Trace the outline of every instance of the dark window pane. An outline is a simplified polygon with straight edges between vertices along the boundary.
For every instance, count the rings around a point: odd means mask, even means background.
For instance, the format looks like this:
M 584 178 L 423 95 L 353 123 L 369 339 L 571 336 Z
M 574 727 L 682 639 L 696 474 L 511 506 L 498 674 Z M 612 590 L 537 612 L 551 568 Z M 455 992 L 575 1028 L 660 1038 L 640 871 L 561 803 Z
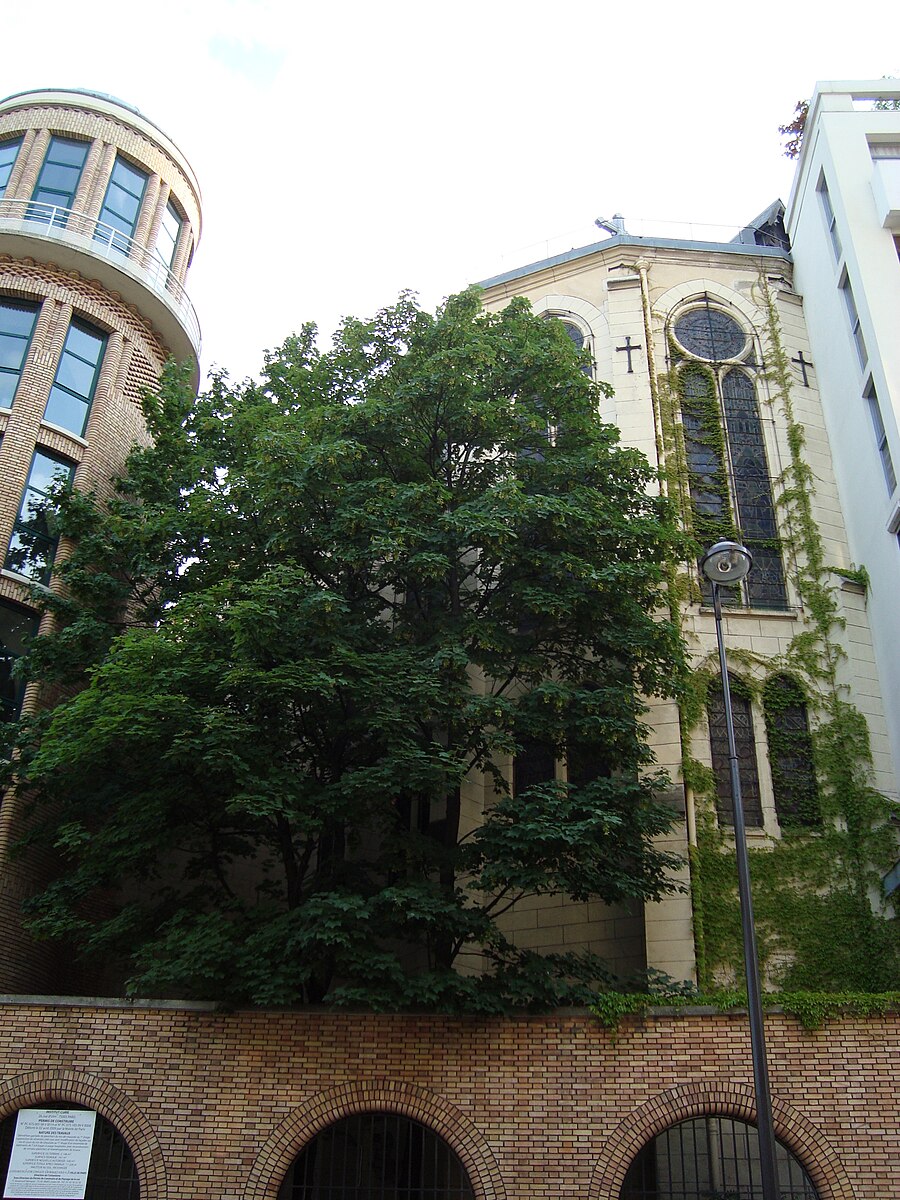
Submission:
M 54 457 L 43 451 L 35 451 L 17 519 L 14 525 L 5 564 L 7 568 L 42 584 L 48 581 L 58 539 L 54 526 L 55 505 L 47 492 L 53 485 L 70 483 L 75 469 L 74 464 Z
M 729 674 L 736 748 L 746 826 L 761 827 L 763 823 L 760 789 L 750 700 L 742 693 L 742 685 Z M 716 804 L 719 823 L 733 826 L 734 814 L 730 770 L 730 761 L 724 700 L 720 681 L 714 681 L 710 688 L 708 699 L 708 713 L 712 767 L 716 784 Z
M 278 1200 L 473 1200 L 474 1194 L 465 1169 L 455 1152 L 437 1135 L 417 1122 L 396 1114 L 379 1112 L 358 1114 L 339 1121 L 322 1131 L 300 1153 L 289 1170 L 278 1193 Z
M 520 748 L 515 755 L 513 771 L 513 794 L 518 795 L 531 787 L 553 781 L 555 777 L 555 769 L 556 761 L 554 749 L 551 745 L 537 739 L 525 737 L 520 740 Z
M 620 1192 L 621 1200 L 763 1200 L 757 1127 L 728 1118 L 709 1116 L 686 1121 L 665 1130 L 643 1147 L 631 1165 Z M 818 1200 L 817 1192 L 802 1165 L 786 1147 L 777 1141 L 775 1148 L 776 1186 L 780 1200 Z
M 787 600 L 775 510 L 754 383 L 744 371 L 733 369 L 721 381 L 726 433 L 731 460 L 737 520 L 742 540 L 753 556 L 753 567 L 745 584 L 750 604 L 762 607 L 785 608 Z
M 776 811 L 781 826 L 816 826 L 822 823 L 805 698 L 797 682 L 789 676 L 779 675 L 767 681 L 764 689 L 763 700 Z
M 24 652 L 28 638 L 36 633 L 38 622 L 36 616 L 0 599 L 0 721 L 13 720 L 18 715 L 24 690 L 23 683 L 13 677 L 13 670 L 16 659 Z

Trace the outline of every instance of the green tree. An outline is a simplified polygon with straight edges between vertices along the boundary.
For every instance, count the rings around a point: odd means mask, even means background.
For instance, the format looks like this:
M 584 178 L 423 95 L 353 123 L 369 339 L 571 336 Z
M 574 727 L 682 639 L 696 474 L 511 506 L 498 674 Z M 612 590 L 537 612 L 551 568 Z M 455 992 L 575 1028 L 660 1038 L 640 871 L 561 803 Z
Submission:
M 613 901 L 658 897 L 667 890 L 670 861 L 651 842 L 669 823 L 641 721 L 642 697 L 671 692 L 683 666 L 678 632 L 662 617 L 662 575 L 675 538 L 642 455 L 617 445 L 617 432 L 597 416 L 603 388 L 589 381 L 561 323 L 537 319 L 519 299 L 500 314 L 483 314 L 476 292 L 466 292 L 431 317 L 407 297 L 369 322 L 345 320 L 331 352 L 318 353 L 312 326 L 267 358 L 262 385 L 215 379 L 209 393 L 192 402 L 173 370 L 145 407 L 154 446 L 133 451 L 115 501 L 103 509 L 84 495 L 60 496 L 60 529 L 75 539 L 75 552 L 62 568 L 68 596 L 54 600 L 60 631 L 35 643 L 29 669 L 48 684 L 85 684 L 74 697 L 23 727 L 14 771 L 46 817 L 38 836 L 55 844 L 65 867 L 32 908 L 38 934 L 73 939 L 82 954 L 125 960 L 131 992 L 216 997 L 235 1003 L 355 1002 L 489 1011 L 584 998 L 605 972 L 591 956 L 538 956 L 512 947 L 497 920 L 521 896 L 554 893 Z M 571 783 L 538 780 L 514 796 L 498 763 L 535 742 L 571 762 Z M 480 773 L 488 780 L 483 803 L 462 784 Z

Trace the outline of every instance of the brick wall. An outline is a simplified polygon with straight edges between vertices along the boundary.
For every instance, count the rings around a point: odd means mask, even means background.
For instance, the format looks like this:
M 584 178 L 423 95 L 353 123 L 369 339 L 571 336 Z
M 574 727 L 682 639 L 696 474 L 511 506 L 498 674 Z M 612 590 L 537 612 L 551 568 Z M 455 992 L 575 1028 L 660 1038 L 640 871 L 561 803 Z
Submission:
M 707 1112 L 752 1119 L 752 1081 L 746 1017 L 741 1013 L 657 1015 L 626 1020 L 615 1040 L 591 1016 L 579 1013 L 505 1019 L 300 1012 L 216 1012 L 184 1006 L 92 1006 L 85 1002 L 28 1002 L 7 997 L 0 1022 L 0 1117 L 45 1100 L 68 1100 L 94 1107 L 116 1125 L 128 1141 L 140 1172 L 142 1200 L 274 1200 L 283 1174 L 301 1147 L 319 1130 L 349 1112 L 378 1109 L 400 1112 L 429 1125 L 450 1143 L 468 1170 L 478 1200 L 616 1200 L 627 1166 L 642 1144 L 671 1123 Z M 895 1196 L 900 1149 L 900 1106 L 896 1084 L 898 1017 L 835 1021 L 820 1031 L 806 1032 L 794 1019 L 773 1013 L 766 1018 L 777 1134 L 803 1163 L 824 1200 L 887 1200 Z

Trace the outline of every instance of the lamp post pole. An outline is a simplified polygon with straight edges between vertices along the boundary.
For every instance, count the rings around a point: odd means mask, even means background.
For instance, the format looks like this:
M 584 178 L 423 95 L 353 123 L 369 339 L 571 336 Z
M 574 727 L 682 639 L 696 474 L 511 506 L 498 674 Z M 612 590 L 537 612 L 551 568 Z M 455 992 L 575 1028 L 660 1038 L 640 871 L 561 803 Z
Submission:
M 749 864 L 740 777 L 722 623 L 720 584 L 740 582 L 752 567 L 752 557 L 744 547 L 735 542 L 720 542 L 713 546 L 701 559 L 701 568 L 711 583 L 727 732 L 744 962 L 747 988 L 751 1049 L 755 1092 L 763 1200 L 779 1200 L 775 1156 L 775 1139 L 765 1041 L 759 968 L 752 903 Z

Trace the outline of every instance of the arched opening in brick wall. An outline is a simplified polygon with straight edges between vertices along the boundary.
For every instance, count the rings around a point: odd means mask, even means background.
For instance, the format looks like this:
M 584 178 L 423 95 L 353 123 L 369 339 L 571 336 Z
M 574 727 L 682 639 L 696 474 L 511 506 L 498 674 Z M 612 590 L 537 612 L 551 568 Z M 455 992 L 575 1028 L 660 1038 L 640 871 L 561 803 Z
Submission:
M 674 1127 L 716 1118 L 755 1130 L 756 1114 L 753 1089 L 745 1084 L 716 1081 L 676 1086 L 653 1096 L 624 1117 L 606 1141 L 594 1168 L 587 1200 L 644 1200 L 640 1190 L 626 1191 L 626 1186 L 635 1187 L 630 1171 L 647 1146 Z M 803 1113 L 777 1095 L 773 1095 L 773 1111 L 776 1139 L 805 1175 L 800 1191 L 784 1190 L 782 1200 L 853 1200 L 854 1191 L 834 1146 Z M 668 1192 L 658 1189 L 644 1191 L 648 1200 L 697 1200 L 698 1195 L 708 1200 L 709 1191 Z M 712 1192 L 712 1200 L 760 1200 L 763 1192 L 745 1188 Z
M 307 1148 L 315 1143 L 321 1134 L 354 1116 L 398 1119 L 424 1129 L 429 1138 L 434 1138 L 445 1148 L 438 1153 L 446 1164 L 448 1154 L 462 1166 L 463 1183 L 454 1166 L 449 1169 L 450 1192 L 445 1190 L 448 1180 L 438 1188 L 421 1190 L 421 1182 L 428 1182 L 428 1173 L 420 1177 L 419 1191 L 405 1189 L 398 1194 L 407 1200 L 505 1200 L 505 1188 L 493 1150 L 470 1118 L 444 1097 L 406 1082 L 384 1079 L 370 1079 L 341 1084 L 311 1096 L 284 1119 L 261 1148 L 247 1181 L 243 1200 L 279 1200 L 284 1194 L 291 1200 L 351 1200 L 351 1192 L 304 1191 L 302 1174 L 299 1180 L 299 1190 L 290 1191 L 298 1182 L 297 1166 Z M 373 1192 L 366 1200 L 377 1200 Z
M 620 1200 L 760 1200 L 763 1196 L 759 1157 L 759 1142 L 757 1127 L 741 1120 L 708 1114 L 670 1126 L 645 1143 L 630 1165 L 620 1192 Z M 780 1200 L 819 1200 L 818 1194 L 802 1165 L 786 1146 L 779 1142 L 776 1146 L 776 1179 Z
M 63 1101 L 48 1101 L 39 1106 L 22 1108 L 8 1115 L 0 1124 L 0 1195 L 7 1197 L 27 1197 L 32 1200 L 42 1197 L 78 1196 L 88 1200 L 140 1200 L 138 1171 L 131 1151 L 124 1137 L 112 1123 L 93 1109 Z
M 279 1190 L 278 1200 L 455 1200 L 474 1200 L 474 1192 L 463 1163 L 443 1138 L 423 1124 L 400 1114 L 383 1111 L 372 1111 L 349 1115 L 323 1129 L 304 1147 L 291 1165 Z

